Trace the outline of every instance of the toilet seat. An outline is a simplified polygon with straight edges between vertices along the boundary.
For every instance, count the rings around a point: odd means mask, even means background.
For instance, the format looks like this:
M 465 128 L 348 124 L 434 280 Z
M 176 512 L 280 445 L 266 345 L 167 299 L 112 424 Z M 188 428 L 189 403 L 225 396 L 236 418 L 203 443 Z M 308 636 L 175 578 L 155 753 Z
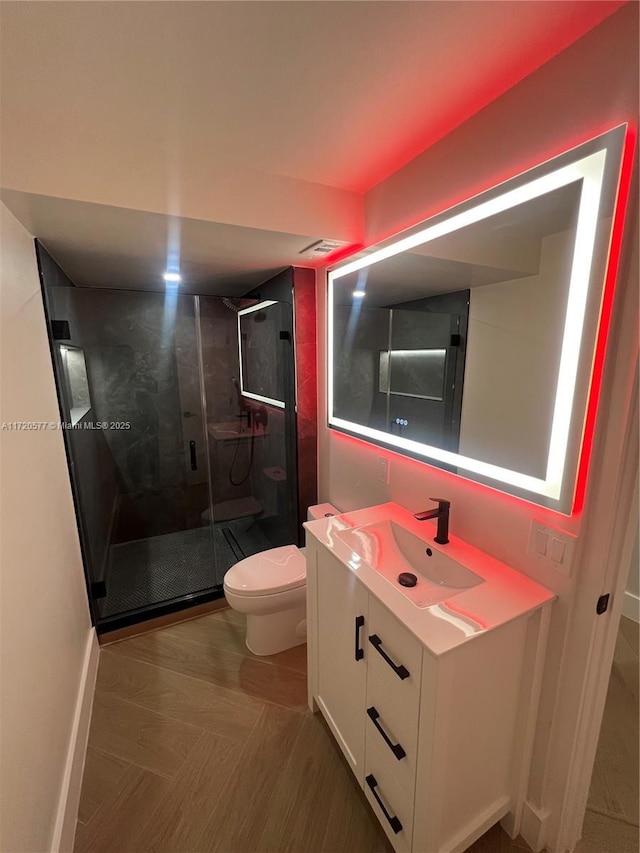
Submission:
M 296 545 L 287 545 L 262 552 L 246 558 L 232 566 L 224 576 L 224 588 L 238 597 L 251 597 L 272 595 L 306 586 L 306 560 L 303 552 Z

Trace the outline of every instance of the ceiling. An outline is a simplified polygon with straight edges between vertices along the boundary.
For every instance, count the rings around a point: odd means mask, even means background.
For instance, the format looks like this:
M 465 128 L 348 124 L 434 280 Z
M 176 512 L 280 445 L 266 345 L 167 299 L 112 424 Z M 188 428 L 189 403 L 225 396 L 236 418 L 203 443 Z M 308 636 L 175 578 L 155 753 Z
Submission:
M 165 289 L 163 274 L 166 269 L 179 268 L 182 277 L 181 292 L 205 295 L 242 295 L 289 265 L 310 266 L 311 252 L 302 251 L 316 238 L 305 236 L 169 216 L 147 212 L 5 190 L 0 190 L 0 198 L 31 233 L 38 236 L 72 281 L 81 286 L 142 290 Z
M 0 3 L 1 185 L 5 202 L 51 249 L 87 285 L 141 282 L 152 288 L 167 245 L 161 239 L 181 218 L 182 258 L 198 287 L 242 289 L 241 276 L 265 273 L 300 260 L 298 250 L 319 237 L 357 242 L 362 230 L 362 194 L 483 107 L 623 5 L 619 0 L 420 2 L 359 0 L 270 2 L 6 2 Z

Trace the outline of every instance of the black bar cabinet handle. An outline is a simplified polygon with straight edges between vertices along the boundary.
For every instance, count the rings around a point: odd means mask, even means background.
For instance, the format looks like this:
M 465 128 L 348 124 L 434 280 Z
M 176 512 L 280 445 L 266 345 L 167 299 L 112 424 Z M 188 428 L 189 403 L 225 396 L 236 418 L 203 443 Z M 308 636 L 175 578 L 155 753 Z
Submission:
M 367 709 L 367 714 L 389 748 L 397 759 L 400 760 L 406 756 L 406 752 L 399 743 L 395 744 L 393 743 L 378 721 L 380 715 L 376 708 L 373 706 Z
M 364 651 L 360 645 L 360 630 L 364 625 L 365 620 L 363 615 L 355 617 L 355 660 L 358 661 L 363 659 L 364 655 Z
M 192 439 L 189 443 L 190 454 L 191 470 L 193 471 L 197 470 L 196 447 L 196 442 Z
M 378 635 L 374 634 L 369 636 L 369 641 L 379 653 L 390 667 L 391 667 L 401 680 L 408 678 L 410 674 L 408 670 L 402 664 L 398 665 L 386 654 L 382 647 L 382 641 Z
M 378 783 L 373 774 L 369 774 L 365 780 L 385 817 L 389 823 L 394 833 L 397 834 L 403 829 L 402 825 L 398 817 L 390 815 L 386 809 L 379 796 L 376 789 Z

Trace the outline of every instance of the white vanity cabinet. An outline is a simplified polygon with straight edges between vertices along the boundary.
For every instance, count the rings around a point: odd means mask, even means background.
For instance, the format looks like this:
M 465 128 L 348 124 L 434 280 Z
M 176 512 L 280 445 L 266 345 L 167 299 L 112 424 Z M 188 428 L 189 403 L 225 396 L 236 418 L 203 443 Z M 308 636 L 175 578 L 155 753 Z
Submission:
M 518 829 L 532 742 L 539 675 L 549 607 L 544 605 L 457 645 L 444 653 L 436 654 L 362 582 L 359 565 L 349 566 L 307 530 L 309 701 L 311 708 L 322 712 L 395 850 L 404 853 L 452 853 L 465 850 L 494 823 L 506 817 L 505 826 L 515 834 Z M 458 618 L 464 630 L 465 616 L 461 612 Z
M 316 578 L 315 592 L 323 626 L 330 617 L 331 630 L 318 630 L 316 649 L 318 663 L 315 698 L 354 773 L 362 784 L 364 761 L 365 734 L 360 713 L 366 697 L 366 666 L 362 645 L 368 612 L 368 592 L 337 560 L 331 559 Z

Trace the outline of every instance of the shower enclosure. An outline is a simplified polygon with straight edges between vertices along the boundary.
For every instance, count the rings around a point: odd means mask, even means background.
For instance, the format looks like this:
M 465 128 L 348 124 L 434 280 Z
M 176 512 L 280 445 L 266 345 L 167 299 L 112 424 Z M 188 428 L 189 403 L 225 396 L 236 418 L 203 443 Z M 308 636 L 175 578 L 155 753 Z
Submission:
M 221 596 L 224 573 L 238 560 L 265 549 L 299 541 L 295 439 L 295 394 L 291 304 L 274 301 L 256 301 L 164 293 L 75 287 L 41 245 L 37 245 L 39 264 L 68 461 L 92 612 L 99 630 L 107 630 Z

